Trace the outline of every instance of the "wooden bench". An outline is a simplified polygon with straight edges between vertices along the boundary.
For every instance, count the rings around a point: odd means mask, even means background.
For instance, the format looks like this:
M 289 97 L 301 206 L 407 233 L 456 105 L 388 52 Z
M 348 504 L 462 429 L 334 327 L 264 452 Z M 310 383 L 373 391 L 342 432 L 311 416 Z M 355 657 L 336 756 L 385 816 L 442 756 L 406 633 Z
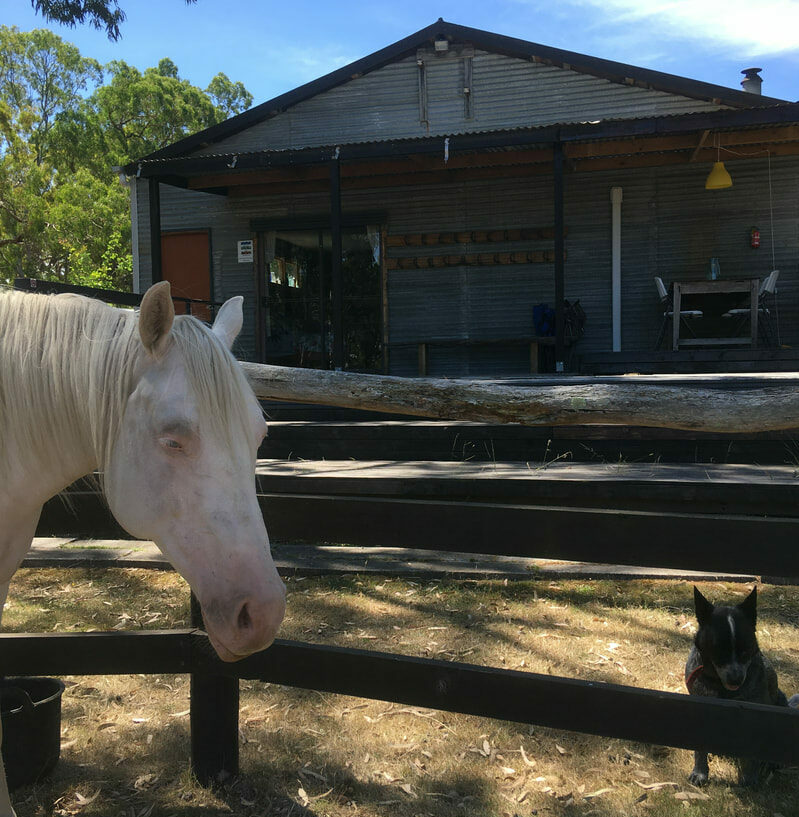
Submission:
M 555 341 L 554 336 L 530 336 L 502 337 L 498 338 L 466 338 L 432 339 L 391 344 L 393 348 L 400 347 L 416 346 L 417 350 L 418 370 L 418 376 L 427 376 L 429 372 L 429 347 L 470 347 L 487 346 L 491 347 L 529 345 L 529 370 L 532 375 L 540 372 L 539 350 L 541 345 L 554 345 Z

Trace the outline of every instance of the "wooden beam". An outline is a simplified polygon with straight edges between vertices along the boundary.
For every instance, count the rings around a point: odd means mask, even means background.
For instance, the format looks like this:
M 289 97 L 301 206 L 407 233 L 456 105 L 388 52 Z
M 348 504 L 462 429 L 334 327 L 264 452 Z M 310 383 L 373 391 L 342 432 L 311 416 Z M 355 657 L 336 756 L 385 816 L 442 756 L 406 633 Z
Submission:
M 192 672 L 190 679 L 190 723 L 192 770 L 201 784 L 207 787 L 220 780 L 220 775 L 235 776 L 239 773 L 239 684 L 238 678 L 206 671 Z M 202 629 L 203 621 L 200 606 L 196 596 L 191 593 L 191 622 L 193 627 Z
M 701 134 L 698 142 L 696 146 L 692 152 L 688 163 L 694 162 L 696 160 L 697 156 L 704 145 L 706 140 L 710 133 L 710 130 L 704 130 Z
M 739 515 L 648 511 L 488 502 L 454 501 L 360 496 L 270 493 L 258 496 L 270 536 L 274 541 L 305 542 L 333 541 L 366 547 L 406 547 L 451 552 L 579 561 L 755 575 L 799 576 L 799 556 L 794 545 L 799 532 L 799 517 L 771 518 Z
M 315 180 L 328 180 L 328 168 L 324 165 L 317 166 L 305 166 L 294 168 L 277 168 L 270 170 L 258 170 L 200 175 L 189 178 L 188 189 L 200 189 L 218 187 L 234 187 L 243 185 L 262 184 L 271 184 L 285 182 L 294 183 Z
M 566 146 L 565 155 L 570 159 L 599 158 L 613 156 L 635 156 L 649 153 L 688 150 L 696 151 L 704 147 L 711 130 L 706 129 L 700 132 L 698 142 L 696 133 L 677 134 L 666 136 L 643 136 L 594 142 L 573 143 Z M 718 133 L 721 146 L 762 145 L 764 149 L 775 143 L 799 142 L 799 127 L 794 126 L 781 127 Z
M 799 141 L 799 126 L 795 125 L 771 127 L 734 131 L 719 131 L 719 142 L 722 147 L 728 146 L 767 143 Z
M 258 398 L 356 408 L 425 417 L 532 425 L 574 425 L 591 424 L 634 425 L 703 431 L 746 432 L 795 428 L 799 423 L 799 387 L 778 377 L 754 376 L 738 379 L 746 386 L 734 391 L 682 385 L 671 387 L 667 378 L 662 385 L 636 384 L 627 382 L 569 385 L 569 378 L 563 379 L 563 386 L 531 386 L 519 387 L 489 384 L 478 381 L 421 380 L 398 377 L 312 370 L 243 362 L 242 367 Z
M 458 168 L 491 166 L 516 165 L 531 163 L 552 163 L 552 151 L 549 147 L 533 149 L 520 149 L 504 151 L 497 151 L 489 153 L 459 154 L 450 157 L 446 166 L 453 169 Z
M 56 633 L 31 634 L 23 633 L 0 633 L 0 643 L 4 662 L 3 673 L 10 675 L 79 675 L 188 673 L 192 667 L 192 629 L 166 631 L 102 632 L 69 634 L 77 637 L 65 642 L 59 639 Z
M 335 369 L 344 369 L 344 341 L 343 275 L 342 270 L 342 215 L 340 161 L 336 158 L 329 162 L 330 194 L 329 206 L 330 218 L 331 248 L 331 319 L 333 334 L 332 362 Z M 319 298 L 325 298 L 324 289 Z M 323 324 L 322 331 L 326 329 Z
M 347 180 L 346 191 L 368 189 L 386 189 L 411 186 L 439 184 L 453 184 L 486 179 L 526 178 L 551 174 L 551 165 L 543 164 L 493 167 L 487 167 L 419 172 L 411 172 L 404 174 L 355 177 Z M 275 185 L 258 185 L 231 187 L 228 192 L 231 197 L 245 197 L 298 192 L 317 192 L 327 190 L 328 186 L 324 181 L 314 182 L 282 183 Z
M 490 667 L 278 640 L 272 647 L 237 664 L 228 664 L 220 668 L 240 677 L 455 712 L 613 737 L 725 754 L 753 755 L 766 760 L 794 764 L 799 763 L 799 719 L 785 708 L 714 699 Z
M 728 755 L 753 756 L 769 761 L 791 765 L 799 764 L 799 718 L 785 708 L 715 699 L 519 671 L 278 639 L 270 648 L 235 663 L 222 663 L 214 654 L 205 634 L 197 631 L 151 632 L 2 634 L 0 640 L 5 672 L 11 675 L 62 675 L 182 672 L 173 657 L 185 654 L 193 671 L 368 698 L 523 723 Z M 144 644 L 160 642 L 168 649 L 147 657 L 142 651 Z
M 716 513 L 685 511 L 666 511 L 612 507 L 626 502 L 618 487 L 602 491 L 607 507 L 584 506 L 593 501 L 584 494 L 577 501 L 539 496 L 533 501 L 498 484 L 494 496 L 461 488 L 437 486 L 433 495 L 409 498 L 406 493 L 415 489 L 415 479 L 408 477 L 398 495 L 368 494 L 368 487 L 354 486 L 361 494 L 336 492 L 310 480 L 300 485 L 289 480 L 284 491 L 258 491 L 258 501 L 273 541 L 304 542 L 332 541 L 367 547 L 406 547 L 440 551 L 594 562 L 759 575 L 799 576 L 799 551 L 793 546 L 799 535 L 799 517 L 758 515 L 758 507 L 775 507 L 766 503 L 738 514 Z M 118 529 L 99 492 L 69 493 L 79 517 L 64 520 L 56 499 L 45 504 L 36 535 L 70 535 L 93 534 L 95 538 L 119 538 Z M 663 506 L 674 507 L 674 501 L 662 500 Z M 732 502 L 733 491 L 725 500 Z
M 160 194 L 160 181 L 156 178 L 148 179 L 149 233 L 151 249 L 151 283 L 161 282 L 162 276 L 161 217 Z
M 665 166 L 695 162 L 713 162 L 717 151 L 709 145 L 697 146 L 695 134 L 689 139 L 678 141 L 669 136 L 662 142 L 651 140 L 627 140 L 637 145 L 614 143 L 599 149 L 583 145 L 566 145 L 569 171 L 582 172 Z M 551 174 L 551 152 L 535 152 L 543 158 L 541 162 L 517 164 L 511 157 L 490 166 L 443 166 L 438 159 L 439 170 L 423 169 L 421 164 L 403 164 L 404 172 L 370 175 L 358 173 L 348 177 L 347 190 L 382 189 L 430 184 L 449 184 L 473 181 L 510 178 L 528 178 Z M 326 178 L 315 178 L 316 174 L 281 171 L 272 178 L 271 172 L 260 171 L 252 174 L 237 174 L 235 178 L 198 176 L 190 180 L 190 188 L 200 190 L 216 186 L 228 179 L 228 195 L 239 198 L 297 193 L 326 192 L 329 186 Z M 799 142 L 786 141 L 773 143 L 748 142 L 739 155 L 722 150 L 723 160 L 728 161 L 765 157 L 767 150 L 773 156 L 799 155 Z M 388 169 L 392 163 L 381 163 L 372 169 Z M 669 152 L 659 152 L 670 144 Z M 513 157 L 514 152 L 499 155 Z M 620 155 L 619 150 L 629 151 Z
M 720 157 L 724 162 L 751 159 L 758 159 L 765 160 L 767 152 L 772 156 L 790 156 L 799 154 L 799 143 L 789 142 L 782 143 L 752 143 L 742 146 L 737 150 L 731 152 L 722 146 L 720 152 Z M 706 145 L 701 150 L 698 161 L 715 161 L 717 153 L 714 147 Z
M 688 149 L 696 143 L 696 137 L 692 134 L 652 137 L 641 137 L 599 142 L 569 144 L 565 146 L 565 156 L 569 159 L 578 159 L 625 155 L 637 155 L 647 153 Z
M 552 153 L 549 148 L 533 150 L 519 150 L 485 153 L 476 153 L 457 155 L 444 162 L 443 157 L 413 156 L 402 159 L 341 163 L 341 179 L 351 179 L 375 176 L 475 168 L 516 166 L 533 163 L 551 162 Z M 311 181 L 327 179 L 328 174 L 323 165 L 302 167 L 214 174 L 192 177 L 188 183 L 189 189 L 202 189 L 218 187 L 235 187 L 245 185 Z
M 564 373 L 566 360 L 564 294 L 565 289 L 564 272 L 565 268 L 564 247 L 564 155 L 562 143 L 556 142 L 553 147 L 553 198 L 554 232 L 554 254 L 555 332 L 555 373 Z
M 246 198 L 256 196 L 281 195 L 295 193 L 327 193 L 329 189 L 329 181 L 327 179 L 315 181 L 281 182 L 274 184 L 241 185 L 228 188 L 228 197 L 233 198 Z
M 667 166 L 685 164 L 688 158 L 685 152 L 643 154 L 630 156 L 621 156 L 601 158 L 588 158 L 571 163 L 572 172 L 584 172 L 608 170 L 621 170 L 631 168 Z
M 358 177 L 398 173 L 421 172 L 436 170 L 450 170 L 481 167 L 495 167 L 546 162 L 551 161 L 552 155 L 550 148 L 468 153 L 451 155 L 445 163 L 443 156 L 413 156 L 403 159 L 376 161 L 362 161 L 342 163 L 342 178 L 350 179 Z

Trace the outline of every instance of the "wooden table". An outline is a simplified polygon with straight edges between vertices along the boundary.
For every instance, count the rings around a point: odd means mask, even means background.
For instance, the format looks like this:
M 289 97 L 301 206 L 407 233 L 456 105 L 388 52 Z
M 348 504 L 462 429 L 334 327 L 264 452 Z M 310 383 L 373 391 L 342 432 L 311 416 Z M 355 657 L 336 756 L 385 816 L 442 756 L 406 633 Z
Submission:
M 677 352 L 681 347 L 694 346 L 750 345 L 753 349 L 757 347 L 758 329 L 758 302 L 760 278 L 744 278 L 708 280 L 704 279 L 672 282 L 673 310 L 673 330 L 672 349 Z M 703 299 L 738 294 L 744 296 L 749 292 L 750 308 L 750 332 L 748 337 L 681 338 L 680 333 L 681 322 L 679 318 L 683 295 L 701 295 Z

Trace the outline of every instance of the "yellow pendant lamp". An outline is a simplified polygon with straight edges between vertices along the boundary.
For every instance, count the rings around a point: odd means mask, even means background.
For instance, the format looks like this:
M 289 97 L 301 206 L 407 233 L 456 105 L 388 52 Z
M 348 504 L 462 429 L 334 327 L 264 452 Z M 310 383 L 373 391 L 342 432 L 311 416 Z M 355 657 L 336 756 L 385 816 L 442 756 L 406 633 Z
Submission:
M 705 189 L 710 190 L 715 190 L 728 188 L 733 186 L 731 177 L 719 157 L 720 149 L 718 142 L 718 135 L 716 135 L 717 147 L 717 160 L 714 164 L 705 182 Z
M 705 189 L 712 190 L 728 188 L 732 186 L 732 180 L 722 161 L 718 161 L 713 164 L 713 167 L 706 180 Z

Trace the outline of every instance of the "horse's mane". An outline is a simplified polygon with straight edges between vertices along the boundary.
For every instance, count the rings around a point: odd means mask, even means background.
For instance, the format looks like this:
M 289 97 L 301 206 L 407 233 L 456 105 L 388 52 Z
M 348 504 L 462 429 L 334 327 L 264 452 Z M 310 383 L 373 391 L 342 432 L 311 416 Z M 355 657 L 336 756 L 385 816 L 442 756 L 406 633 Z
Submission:
M 14 434 L 18 449 L 47 461 L 59 443 L 89 446 L 101 471 L 106 469 L 128 400 L 134 387 L 144 351 L 139 339 L 137 315 L 132 310 L 117 309 L 84 297 L 68 295 L 51 296 L 0 290 L 0 435 Z M 189 386 L 197 396 L 201 418 L 226 440 L 247 426 L 247 394 L 251 393 L 243 372 L 222 342 L 209 328 L 191 316 L 176 316 L 171 333 L 184 361 Z M 0 466 L 8 447 L 0 444 Z

